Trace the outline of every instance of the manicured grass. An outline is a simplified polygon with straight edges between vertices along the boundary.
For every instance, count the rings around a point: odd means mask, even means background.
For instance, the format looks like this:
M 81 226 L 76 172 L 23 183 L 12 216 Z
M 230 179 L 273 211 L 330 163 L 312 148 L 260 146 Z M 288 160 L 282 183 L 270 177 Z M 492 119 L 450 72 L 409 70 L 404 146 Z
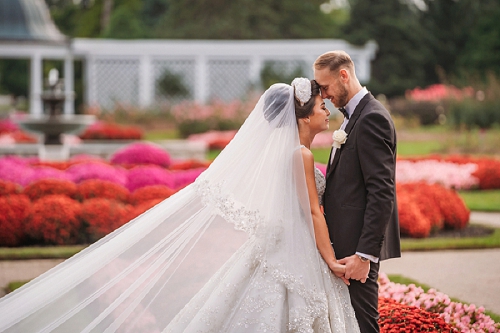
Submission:
M 314 156 L 314 160 L 319 163 L 326 164 L 328 163 L 328 159 L 330 155 L 331 148 L 320 148 L 318 149 L 313 149 L 311 150 Z
M 467 206 L 470 210 L 483 211 L 500 211 L 500 190 L 475 190 L 473 191 L 459 191 L 460 196 L 463 198 Z
M 65 259 L 70 257 L 77 253 L 87 246 L 83 245 L 75 245 L 73 246 L 58 246 L 36 247 L 4 248 L 0 247 L 0 260 L 14 260 L 37 259 Z
M 397 153 L 399 157 L 406 156 L 418 156 L 425 155 L 438 152 L 442 150 L 443 146 L 441 142 L 437 141 L 421 141 L 411 142 L 400 141 L 397 145 Z
M 416 286 L 421 287 L 426 293 L 429 289 L 433 288 L 425 284 L 420 283 L 415 280 L 399 275 L 388 275 L 388 277 L 391 282 L 398 283 L 406 285 L 414 284 Z M 492 318 L 495 322 L 500 323 L 500 315 L 491 312 L 486 310 L 485 313 Z M 451 300 L 455 302 L 463 303 L 464 304 L 469 304 L 458 299 L 450 297 Z
M 451 249 L 473 249 L 496 248 L 500 248 L 500 229 L 495 229 L 494 233 L 488 236 L 484 237 L 451 238 L 437 238 L 411 239 L 406 238 L 401 240 L 401 247 L 403 251 L 427 251 Z
M 9 293 L 19 288 L 25 284 L 29 282 L 30 281 L 12 281 L 14 282 L 10 282 L 5 289 L 6 289 L 5 292 L 8 293 Z
M 174 130 L 149 130 L 144 133 L 144 140 L 151 141 L 157 141 L 173 139 L 179 139 L 179 134 L 177 130 L 173 129 Z

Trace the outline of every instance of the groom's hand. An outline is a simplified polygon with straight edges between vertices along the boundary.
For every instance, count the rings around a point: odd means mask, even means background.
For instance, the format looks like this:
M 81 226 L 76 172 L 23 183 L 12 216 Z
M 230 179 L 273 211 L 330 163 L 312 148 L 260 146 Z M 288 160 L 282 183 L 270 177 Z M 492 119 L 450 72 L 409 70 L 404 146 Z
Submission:
M 338 260 L 338 263 L 343 264 L 346 266 L 345 278 L 350 279 L 359 280 L 361 283 L 365 283 L 368 277 L 369 272 L 370 268 L 370 261 L 363 262 L 357 255 L 354 255 Z

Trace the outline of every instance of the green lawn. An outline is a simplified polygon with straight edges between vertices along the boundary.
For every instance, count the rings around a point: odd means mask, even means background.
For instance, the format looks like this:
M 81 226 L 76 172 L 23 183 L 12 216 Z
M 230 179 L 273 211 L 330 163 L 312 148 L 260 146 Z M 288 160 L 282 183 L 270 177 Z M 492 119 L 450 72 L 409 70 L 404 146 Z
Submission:
M 467 206 L 470 210 L 481 211 L 500 211 L 500 190 L 475 190 L 473 191 L 459 191 L 460 196 L 463 198 Z
M 426 155 L 439 152 L 443 149 L 442 143 L 438 141 L 424 141 L 410 142 L 400 141 L 397 145 L 397 153 L 399 157 L 408 156 L 417 156 Z
M 30 247 L 26 247 L 10 248 L 0 247 L 0 260 L 14 260 L 37 259 L 65 259 L 70 257 L 77 253 L 86 247 L 85 245 L 76 245 L 72 246 L 50 246 L 42 247 L 38 246 Z

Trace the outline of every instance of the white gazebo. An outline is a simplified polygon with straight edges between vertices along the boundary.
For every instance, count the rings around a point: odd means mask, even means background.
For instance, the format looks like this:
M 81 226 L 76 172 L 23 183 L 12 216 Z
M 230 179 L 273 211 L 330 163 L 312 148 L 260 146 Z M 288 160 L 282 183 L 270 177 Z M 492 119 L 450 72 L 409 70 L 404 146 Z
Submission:
M 59 31 L 51 19 L 47 6 L 43 0 L 0 0 L 0 58 L 30 59 L 30 114 L 43 114 L 41 95 L 43 89 L 42 64 L 43 59 L 54 59 L 64 61 L 64 89 L 66 93 L 66 98 L 64 108 L 64 114 L 74 114 L 74 101 L 73 92 L 74 86 L 73 75 L 73 57 L 70 40 Z

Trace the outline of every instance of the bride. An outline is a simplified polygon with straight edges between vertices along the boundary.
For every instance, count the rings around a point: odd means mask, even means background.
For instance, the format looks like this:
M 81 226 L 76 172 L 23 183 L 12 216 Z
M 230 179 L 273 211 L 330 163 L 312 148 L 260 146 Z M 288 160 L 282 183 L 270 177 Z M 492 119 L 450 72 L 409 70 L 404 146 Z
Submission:
M 230 332 L 359 332 L 346 285 L 342 279 L 344 267 L 336 262 L 320 203 L 325 184 L 324 177 L 314 166 L 310 145 L 315 135 L 328 128 L 329 112 L 320 96 L 317 82 L 298 77 L 291 85 L 275 84 L 265 92 L 235 137 L 205 172 L 192 184 L 74 256 L 0 300 L 0 332 Z

